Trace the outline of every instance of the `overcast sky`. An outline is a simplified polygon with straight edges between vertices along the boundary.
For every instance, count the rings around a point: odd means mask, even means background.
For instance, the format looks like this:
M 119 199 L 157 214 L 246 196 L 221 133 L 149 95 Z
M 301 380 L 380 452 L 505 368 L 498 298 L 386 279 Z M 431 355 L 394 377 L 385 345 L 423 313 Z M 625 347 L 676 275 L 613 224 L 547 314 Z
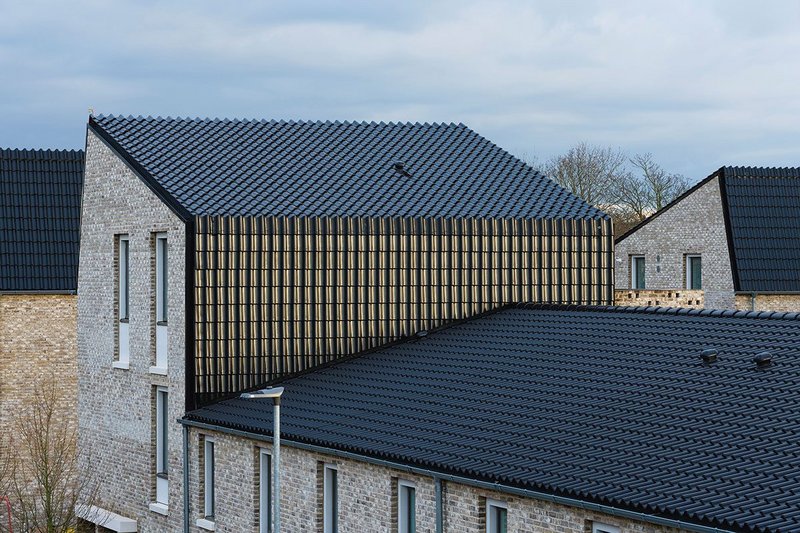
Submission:
M 722 165 L 800 166 L 800 2 L 793 1 L 532 1 L 357 1 L 339 2 L 201 1 L 0 1 L 0 147 L 83 148 L 88 107 L 105 114 L 258 118 L 462 122 L 514 154 L 545 160 L 581 141 L 637 152 L 652 152 L 663 166 L 697 181 Z

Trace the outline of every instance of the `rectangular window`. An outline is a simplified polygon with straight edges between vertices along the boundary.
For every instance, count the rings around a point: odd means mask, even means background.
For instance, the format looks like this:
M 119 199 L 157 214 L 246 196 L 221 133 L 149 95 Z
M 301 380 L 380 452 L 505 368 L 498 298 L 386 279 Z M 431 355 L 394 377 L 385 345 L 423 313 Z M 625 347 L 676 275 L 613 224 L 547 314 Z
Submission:
M 156 502 L 162 504 L 167 505 L 168 499 L 168 430 L 169 426 L 168 421 L 168 394 L 166 389 L 162 387 L 156 387 L 156 446 Z
M 214 470 L 215 466 L 214 447 L 214 441 L 206 437 L 203 444 L 204 455 L 203 459 L 204 469 L 204 517 L 208 520 L 214 521 L 215 505 L 215 485 Z
M 631 256 L 631 289 L 645 289 L 645 256 Z
M 398 480 L 397 490 L 398 488 L 398 533 L 416 533 L 416 508 L 415 484 L 402 480 Z
M 324 465 L 323 488 L 323 533 L 338 533 L 338 498 L 337 475 L 337 470 L 335 465 Z
M 272 533 L 272 493 L 271 456 L 266 450 L 261 449 L 259 453 L 259 533 Z
M 117 289 L 118 315 L 118 339 L 117 360 L 123 366 L 128 364 L 130 351 L 129 347 L 130 343 L 129 338 L 129 297 L 130 293 L 129 284 L 129 239 L 127 235 L 119 235 L 117 239 L 118 266 L 117 275 L 118 280 Z
M 155 367 L 162 370 L 167 368 L 168 354 L 168 335 L 167 330 L 168 308 L 168 258 L 167 237 L 165 233 L 158 233 L 155 237 L 155 276 L 156 324 L 156 348 Z
M 693 290 L 702 290 L 702 260 L 700 255 L 686 255 L 686 288 Z
M 592 522 L 592 533 L 620 533 L 619 527 L 614 526 L 598 522 Z
M 505 503 L 503 502 L 487 499 L 486 506 L 486 533 L 507 533 L 507 508 Z

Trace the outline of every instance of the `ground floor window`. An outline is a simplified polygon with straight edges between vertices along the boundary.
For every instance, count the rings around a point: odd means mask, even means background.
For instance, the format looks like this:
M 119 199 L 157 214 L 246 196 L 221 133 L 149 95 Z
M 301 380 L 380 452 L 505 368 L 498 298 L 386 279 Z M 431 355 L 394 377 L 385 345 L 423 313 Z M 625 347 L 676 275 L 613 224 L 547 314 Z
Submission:
M 702 289 L 702 259 L 700 255 L 686 255 L 686 288 L 692 290 L 698 290 Z
M 503 502 L 487 499 L 486 506 L 486 533 L 507 533 L 507 505 Z

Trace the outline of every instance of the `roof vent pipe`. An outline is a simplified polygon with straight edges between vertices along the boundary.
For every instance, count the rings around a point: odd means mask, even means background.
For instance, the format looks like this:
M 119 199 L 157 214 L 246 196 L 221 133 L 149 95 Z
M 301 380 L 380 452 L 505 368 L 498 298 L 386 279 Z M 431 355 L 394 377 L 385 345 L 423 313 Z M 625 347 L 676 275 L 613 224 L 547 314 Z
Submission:
M 403 162 L 395 162 L 393 166 L 394 170 L 398 172 L 402 175 L 408 177 L 410 177 L 410 173 L 406 170 Z
M 718 351 L 715 349 L 704 349 L 701 353 L 701 357 L 704 363 L 709 364 L 717 361 Z
M 772 363 L 772 356 L 771 352 L 766 351 L 757 354 L 752 361 L 756 364 L 758 368 L 762 368 L 770 366 Z

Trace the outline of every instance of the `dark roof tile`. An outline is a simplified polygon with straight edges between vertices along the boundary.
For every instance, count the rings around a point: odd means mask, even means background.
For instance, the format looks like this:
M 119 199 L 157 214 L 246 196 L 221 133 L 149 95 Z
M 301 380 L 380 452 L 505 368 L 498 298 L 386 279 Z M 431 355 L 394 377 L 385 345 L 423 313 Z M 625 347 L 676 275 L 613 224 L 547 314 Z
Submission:
M 800 531 L 800 356 L 800 321 L 797 314 L 669 310 L 658 308 L 615 308 L 520 306 L 470 320 L 420 338 L 388 347 L 285 381 L 282 428 L 285 438 L 499 483 L 606 504 L 710 526 L 746 531 Z M 262 402 L 233 399 L 187 413 L 187 419 L 264 434 L 271 433 L 271 408 Z M 773 353 L 774 365 L 757 370 L 751 358 L 765 349 Z M 719 350 L 718 362 L 704 365 L 699 353 L 709 346 Z
M 730 240 L 733 246 L 733 255 L 738 282 L 737 291 L 760 291 L 791 292 L 800 291 L 800 168 L 723 167 L 722 175 L 728 212 Z
M 90 126 L 135 163 L 170 195 L 175 202 L 191 215 L 272 216 L 469 217 L 498 218 L 608 218 L 600 212 L 462 124 L 270 121 L 99 116 L 90 118 Z M 403 162 L 403 172 L 394 165 Z
M 0 291 L 75 291 L 77 287 L 79 228 L 84 156 L 83 151 L 67 150 L 34 150 L 0 149 L 0 226 L 3 236 L 0 242 Z

